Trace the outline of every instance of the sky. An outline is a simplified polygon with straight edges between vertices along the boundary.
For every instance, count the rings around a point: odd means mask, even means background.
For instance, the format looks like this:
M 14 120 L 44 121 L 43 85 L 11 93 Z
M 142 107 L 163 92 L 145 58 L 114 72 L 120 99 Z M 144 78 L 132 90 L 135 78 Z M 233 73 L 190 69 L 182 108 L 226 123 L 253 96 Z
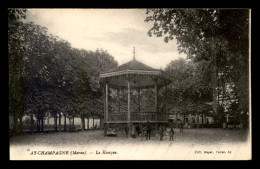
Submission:
M 179 54 L 177 48 L 177 42 L 175 39 L 165 44 L 163 37 L 158 38 L 154 36 L 149 37 L 147 33 L 152 27 L 153 23 L 144 22 L 146 15 L 146 9 L 28 9 L 27 14 L 26 22 L 34 22 L 34 23 L 48 28 L 49 33 L 59 37 L 71 43 L 71 46 L 75 48 L 95 51 L 97 49 L 103 49 L 110 53 L 118 63 L 120 65 L 133 59 L 133 47 L 135 47 L 135 56 L 137 60 L 147 65 L 157 69 L 162 68 L 162 69 L 173 60 L 180 58 L 186 58 L 186 54 Z

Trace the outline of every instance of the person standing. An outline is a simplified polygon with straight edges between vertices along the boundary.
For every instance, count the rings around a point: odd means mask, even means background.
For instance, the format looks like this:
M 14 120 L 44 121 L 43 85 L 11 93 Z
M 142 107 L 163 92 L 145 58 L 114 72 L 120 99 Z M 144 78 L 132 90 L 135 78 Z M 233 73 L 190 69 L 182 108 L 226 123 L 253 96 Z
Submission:
M 160 138 L 161 142 L 163 139 L 163 135 L 164 129 L 162 125 L 160 128 Z
M 147 131 L 146 127 L 143 123 L 141 136 L 141 141 L 142 141 L 144 136 L 146 135 L 146 131 Z
M 134 139 L 136 136 L 136 130 L 135 125 L 132 125 L 132 127 L 131 134 Z
M 174 131 L 172 126 L 169 132 L 170 136 L 170 142 L 172 140 L 173 142 Z
M 126 139 L 128 136 L 129 129 L 127 124 L 126 123 L 125 129 Z
M 141 132 L 140 126 L 138 124 L 136 127 L 137 136 L 139 136 Z
M 183 124 L 184 123 L 180 122 L 180 132 L 183 132 Z
M 149 139 L 150 141 L 151 128 L 150 124 L 149 123 L 148 121 L 147 123 L 147 127 L 146 140 Z

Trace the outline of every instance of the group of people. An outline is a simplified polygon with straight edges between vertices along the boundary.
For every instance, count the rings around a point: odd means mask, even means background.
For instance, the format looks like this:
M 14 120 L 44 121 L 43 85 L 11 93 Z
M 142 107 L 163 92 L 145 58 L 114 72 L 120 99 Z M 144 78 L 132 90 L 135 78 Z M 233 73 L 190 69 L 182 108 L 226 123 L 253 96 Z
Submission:
M 173 141 L 174 132 L 173 127 L 170 127 L 169 133 L 170 139 L 170 141 Z M 162 142 L 163 138 L 165 129 L 162 125 L 160 128 L 160 139 Z
M 136 136 L 141 136 L 141 139 L 142 141 L 145 136 L 146 138 L 146 140 L 150 140 L 151 136 L 151 132 L 152 130 L 151 126 L 148 121 L 148 123 L 145 126 L 144 123 L 141 127 L 133 125 L 130 126 L 130 130 L 128 125 L 125 126 L 125 130 L 126 138 L 127 138 L 129 134 L 129 129 L 131 133 L 130 133 L 133 138 L 137 137 L 135 136 L 138 135 Z M 165 129 L 165 127 L 161 126 L 160 127 L 159 133 L 160 137 L 160 140 L 163 140 L 164 133 Z M 174 132 L 173 127 L 170 127 L 169 133 L 170 139 L 170 141 L 173 141 Z
M 146 124 L 139 125 L 135 125 L 133 124 L 129 126 L 127 124 L 125 127 L 125 131 L 126 139 L 128 136 L 130 132 L 131 137 L 136 138 L 137 136 L 141 137 L 141 141 L 142 140 L 145 138 L 147 139 L 145 140 L 150 140 L 151 137 L 152 127 L 148 121 Z M 173 124 L 170 124 L 169 128 L 167 129 L 168 128 L 164 125 L 161 125 L 159 128 L 159 133 L 160 140 L 163 140 L 164 135 L 165 131 L 169 134 L 170 138 L 170 141 L 173 141 L 174 139 L 174 133 Z M 183 130 L 183 124 L 181 121 L 180 126 L 180 131 L 182 134 Z M 107 136 L 107 127 L 109 127 L 110 126 L 105 126 L 104 130 L 105 132 L 105 136 Z M 116 136 L 116 131 L 118 130 L 118 126 L 116 126 L 115 133 L 112 132 L 112 134 L 115 134 Z M 169 129 L 170 127 L 170 131 Z M 109 133 L 111 134 L 111 132 Z
M 142 125 L 141 129 L 139 126 L 131 125 L 130 129 L 131 135 L 134 138 L 137 136 L 135 135 L 140 136 L 141 136 L 141 139 L 145 138 L 143 137 L 146 136 L 146 140 L 150 139 L 148 140 L 150 140 L 151 134 L 151 125 L 150 127 L 149 123 L 146 125 Z M 127 138 L 129 134 L 129 129 L 128 125 L 125 126 L 125 130 L 126 138 Z

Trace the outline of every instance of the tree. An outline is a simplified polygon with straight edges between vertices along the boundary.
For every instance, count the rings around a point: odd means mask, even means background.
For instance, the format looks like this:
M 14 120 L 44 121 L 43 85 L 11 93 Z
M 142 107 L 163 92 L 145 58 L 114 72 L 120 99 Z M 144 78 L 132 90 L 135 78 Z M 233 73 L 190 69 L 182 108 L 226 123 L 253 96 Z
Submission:
M 242 110 L 248 111 L 248 105 L 242 103 L 248 103 L 248 50 L 249 10 L 226 10 L 204 9 L 148 9 L 147 12 L 146 22 L 154 22 L 153 26 L 148 33 L 150 36 L 155 35 L 158 37 L 164 36 L 164 41 L 167 42 L 172 39 L 176 38 L 179 52 L 183 52 L 187 54 L 188 58 L 195 62 L 203 61 L 209 61 L 211 64 L 211 75 L 213 95 L 213 111 L 217 117 L 217 88 L 218 74 L 223 72 L 228 73 L 228 76 L 233 77 L 232 81 L 234 82 L 241 92 L 237 93 L 240 99 L 239 103 Z M 241 73 L 242 77 L 238 77 L 236 73 Z M 247 97 L 241 98 L 242 95 Z
M 25 104 L 26 76 L 25 71 L 26 57 L 24 57 L 25 49 L 24 36 L 24 32 L 23 25 L 21 20 L 26 18 L 25 17 L 26 10 L 22 9 L 8 9 L 8 51 L 9 73 L 9 113 L 13 118 L 13 127 L 12 129 L 15 133 L 17 130 L 17 120 L 20 119 L 20 125 L 19 130 L 23 129 L 22 128 L 22 118 L 25 112 Z
M 99 81 L 99 72 L 118 66 L 117 63 L 112 56 L 103 50 L 98 50 L 94 52 L 72 48 L 70 44 L 56 36 L 49 34 L 47 28 L 31 23 L 25 23 L 17 19 L 25 17 L 23 10 L 9 10 L 8 38 L 9 60 L 9 99 L 10 103 L 9 108 L 10 116 L 13 117 L 14 125 L 13 130 L 17 131 L 17 120 L 20 119 L 21 124 L 24 113 L 31 115 L 31 131 L 33 131 L 34 123 L 33 116 L 37 117 L 37 132 L 43 132 L 43 128 L 44 118 L 48 115 L 52 115 L 55 119 L 55 129 L 57 132 L 57 119 L 59 116 L 59 123 L 62 113 L 70 118 L 78 115 L 83 118 L 87 115 L 100 113 L 95 112 L 92 108 L 93 104 L 99 105 L 101 97 L 101 92 Z M 58 129 L 61 130 L 61 122 Z
M 169 109 L 171 109 L 177 114 L 183 114 L 185 119 L 186 114 L 204 114 L 210 111 L 210 106 L 207 104 L 212 101 L 212 92 L 210 84 L 211 78 L 208 74 L 210 68 L 208 62 L 193 63 L 192 61 L 188 61 L 180 58 L 180 59 L 173 61 L 166 66 L 165 71 L 176 79 L 168 86 L 166 95 L 162 96 L 162 103 L 170 105 Z
M 96 73 L 98 73 L 98 78 L 97 76 L 96 80 L 97 78 L 100 85 L 100 88 L 97 89 L 96 98 L 96 102 L 94 103 L 98 104 L 95 106 L 99 107 L 99 110 L 101 110 L 103 111 L 95 112 L 100 116 L 101 124 L 102 125 L 103 125 L 104 115 L 105 114 L 101 112 L 104 112 L 104 106 L 105 95 L 104 91 L 105 87 L 104 83 L 101 81 L 100 80 L 99 75 L 100 73 L 114 68 L 117 67 L 118 64 L 117 61 L 115 61 L 113 56 L 112 56 L 106 51 L 102 49 L 97 49 L 94 54 L 95 56 L 98 60 L 98 65 L 99 65 Z M 103 107 L 103 109 L 100 108 L 102 107 Z M 102 106 L 101 105 L 102 102 Z
M 37 131 L 43 131 L 43 121 L 47 111 L 51 109 L 51 113 L 56 119 L 56 115 L 60 107 L 61 90 L 60 89 L 62 83 L 61 80 L 63 79 L 61 74 L 62 72 L 62 68 L 60 62 L 60 58 L 57 53 L 58 48 L 56 47 L 58 43 L 54 37 L 48 35 L 47 28 L 36 25 L 33 22 L 24 24 L 25 29 L 25 33 L 26 51 L 25 55 L 28 59 L 25 67 L 26 71 L 27 79 L 26 88 L 26 94 L 27 110 L 34 110 L 30 112 L 36 116 L 37 120 Z

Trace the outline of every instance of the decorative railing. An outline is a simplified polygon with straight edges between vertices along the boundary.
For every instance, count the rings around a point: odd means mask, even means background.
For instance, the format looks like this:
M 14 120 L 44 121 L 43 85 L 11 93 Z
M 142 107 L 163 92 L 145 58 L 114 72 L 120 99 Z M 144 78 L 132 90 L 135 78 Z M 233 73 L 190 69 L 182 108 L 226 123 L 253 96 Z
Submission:
M 162 114 L 160 113 L 156 114 L 155 112 L 141 112 L 135 113 L 137 112 L 132 112 L 130 115 L 130 121 L 136 121 L 134 122 L 143 121 L 167 121 L 167 119 L 168 119 L 166 114 Z M 125 113 L 115 114 L 109 114 L 108 117 L 108 122 L 127 122 L 128 120 L 128 118 L 127 113 L 123 112 Z
M 129 119 L 128 118 L 127 114 L 109 114 L 108 117 L 108 122 L 116 122 L 120 121 L 125 122 Z
M 131 116 L 131 121 L 156 121 L 156 113 L 154 112 L 146 112 L 144 113 L 132 113 Z
M 168 121 L 168 115 L 166 114 L 158 114 L 157 117 L 157 121 Z

